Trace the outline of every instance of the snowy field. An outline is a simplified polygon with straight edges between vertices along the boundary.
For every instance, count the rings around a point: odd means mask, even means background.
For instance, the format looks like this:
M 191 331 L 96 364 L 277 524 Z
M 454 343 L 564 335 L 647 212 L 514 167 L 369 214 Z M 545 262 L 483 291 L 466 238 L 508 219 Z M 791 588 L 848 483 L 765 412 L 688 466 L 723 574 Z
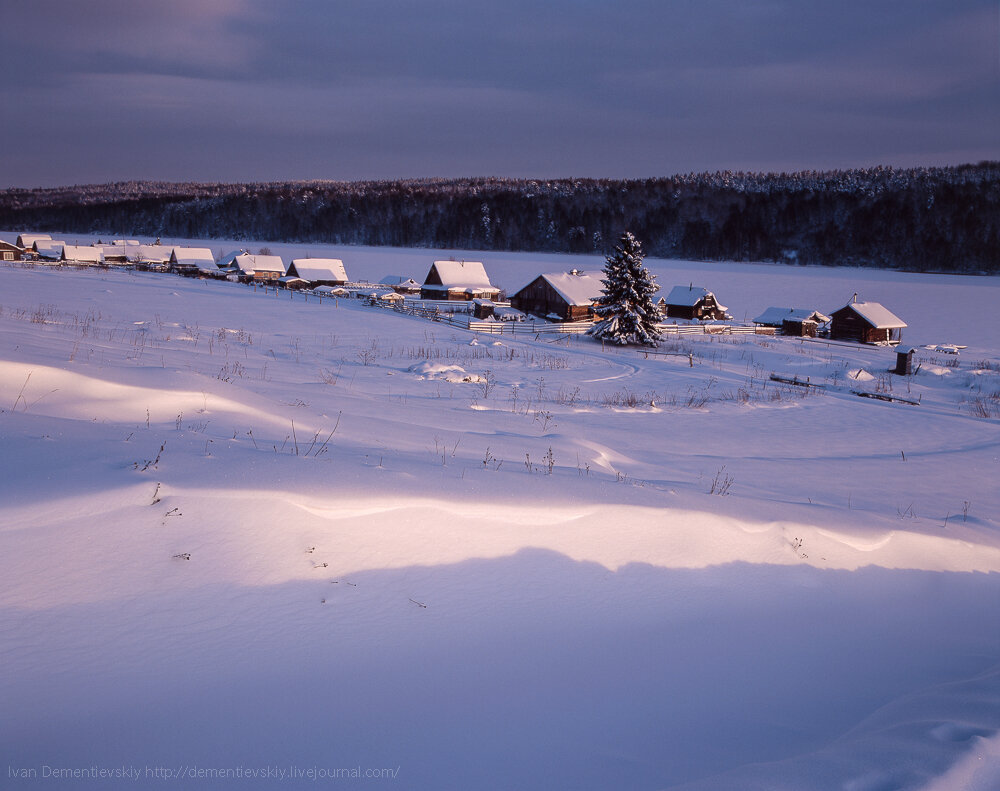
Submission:
M 685 336 L 662 344 L 663 357 L 608 349 L 586 338 L 489 337 L 359 304 L 148 273 L 0 265 L 0 739 L 4 788 L 732 789 L 986 791 L 1000 782 L 1000 279 L 855 270 L 646 260 L 664 290 L 689 282 L 710 288 L 741 322 L 773 304 L 836 310 L 852 297 L 881 302 L 909 323 L 903 341 L 918 346 L 913 377 L 894 376 L 892 350 L 758 336 Z M 402 274 L 421 280 L 440 251 L 266 244 L 277 255 L 342 257 L 353 279 Z M 601 267 L 594 257 L 455 253 L 485 263 L 495 283 L 511 292 L 542 271 Z M 823 389 L 778 384 L 770 374 L 809 380 Z M 919 402 L 915 405 L 857 397 L 856 390 Z M 925 349 L 940 343 L 966 346 L 958 356 Z

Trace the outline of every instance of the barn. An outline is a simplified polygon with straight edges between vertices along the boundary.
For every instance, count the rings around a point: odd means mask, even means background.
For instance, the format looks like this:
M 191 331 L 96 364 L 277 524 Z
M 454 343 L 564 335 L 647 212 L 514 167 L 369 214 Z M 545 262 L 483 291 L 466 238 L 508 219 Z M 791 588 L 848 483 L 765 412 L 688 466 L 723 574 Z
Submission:
M 603 280 L 605 274 L 601 271 L 582 271 L 574 269 L 569 272 L 551 273 L 541 274 L 510 297 L 511 306 L 524 312 L 565 321 L 577 321 L 592 318 L 594 302 L 602 295 L 604 287 Z
M 421 299 L 469 301 L 476 298 L 495 300 L 499 297 L 500 290 L 492 285 L 482 263 L 480 262 L 447 260 L 434 262 L 421 288 Z
M 856 294 L 853 302 L 832 313 L 830 339 L 853 341 L 861 343 L 894 345 L 900 342 L 902 329 L 908 325 L 878 302 L 856 302 Z
M 304 259 L 292 259 L 287 271 L 287 276 L 300 278 L 314 285 L 340 286 L 348 282 L 346 270 L 342 260 L 338 259 L 316 258 L 308 258 Z
M 820 326 L 828 324 L 831 319 L 817 310 L 800 308 L 770 307 L 759 316 L 753 319 L 753 323 L 758 327 L 772 327 L 781 330 L 782 334 L 803 337 L 816 337 Z
M 699 320 L 723 320 L 733 318 L 727 312 L 726 306 L 720 304 L 713 293 L 701 287 L 696 287 L 692 285 L 686 286 L 675 286 L 662 301 L 667 318 Z
M 0 260 L 9 261 L 20 260 L 22 256 L 22 249 L 17 245 L 1 240 L 0 241 Z

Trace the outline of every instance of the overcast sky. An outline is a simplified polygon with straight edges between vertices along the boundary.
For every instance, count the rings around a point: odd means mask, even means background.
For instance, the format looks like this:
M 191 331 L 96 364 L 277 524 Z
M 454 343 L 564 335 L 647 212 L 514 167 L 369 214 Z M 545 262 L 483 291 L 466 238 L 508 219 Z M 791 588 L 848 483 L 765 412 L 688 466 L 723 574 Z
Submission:
M 488 0 L 0 0 L 0 187 L 80 184 L 132 179 L 182 181 L 354 180 L 446 176 L 641 177 L 709 170 L 799 170 L 875 165 L 937 165 L 1000 159 L 1000 2 L 990 0 Z

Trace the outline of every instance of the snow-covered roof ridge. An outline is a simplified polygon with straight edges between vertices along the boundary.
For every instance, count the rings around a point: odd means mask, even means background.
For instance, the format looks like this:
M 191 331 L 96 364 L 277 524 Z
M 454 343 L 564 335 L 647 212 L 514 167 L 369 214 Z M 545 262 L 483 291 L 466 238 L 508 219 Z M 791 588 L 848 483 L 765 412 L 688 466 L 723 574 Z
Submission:
M 171 257 L 172 262 L 182 265 L 196 265 L 210 264 L 214 266 L 215 262 L 214 253 L 208 248 L 186 247 L 174 247 Z
M 701 300 L 707 297 L 714 297 L 713 293 L 702 287 L 690 286 L 674 286 L 665 298 L 666 303 L 672 305 L 694 306 Z
M 102 248 L 92 246 L 64 245 L 62 249 L 62 259 L 68 261 L 100 263 L 104 260 Z
M 443 287 L 493 287 L 482 262 L 474 261 L 464 261 L 444 260 L 434 262 L 433 267 L 436 271 Z
M 323 258 L 301 258 L 290 261 L 298 276 L 306 280 L 337 280 L 346 282 L 348 279 L 345 266 L 341 259 Z
M 887 329 L 904 328 L 908 325 L 881 304 L 876 302 L 853 302 L 846 305 L 877 329 Z
M 586 271 L 573 270 L 569 272 L 544 273 L 540 276 L 565 300 L 568 305 L 581 306 L 590 305 L 602 295 L 604 287 L 604 272 L 600 270 Z
M 830 322 L 830 317 L 816 310 L 804 308 L 796 308 L 776 307 L 772 306 L 767 308 L 761 315 L 753 319 L 753 323 L 780 326 L 784 320 L 799 321 L 812 320 L 819 323 Z

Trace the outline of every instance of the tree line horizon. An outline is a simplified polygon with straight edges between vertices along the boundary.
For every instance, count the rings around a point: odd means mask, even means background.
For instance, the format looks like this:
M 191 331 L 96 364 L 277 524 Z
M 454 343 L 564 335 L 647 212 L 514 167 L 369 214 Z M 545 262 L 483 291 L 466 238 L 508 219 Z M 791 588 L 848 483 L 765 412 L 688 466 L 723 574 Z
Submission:
M 633 180 L 480 178 L 342 182 L 312 181 L 233 184 L 137 181 L 38 189 L 12 188 L 0 191 L 0 226 L 12 230 L 142 236 L 521 252 L 552 252 L 607 255 L 626 229 L 641 239 L 647 256 L 701 260 L 770 261 L 808 265 L 847 265 L 931 272 L 1000 273 L 1000 161 L 974 164 L 929 168 L 873 168 L 789 173 L 715 172 Z

